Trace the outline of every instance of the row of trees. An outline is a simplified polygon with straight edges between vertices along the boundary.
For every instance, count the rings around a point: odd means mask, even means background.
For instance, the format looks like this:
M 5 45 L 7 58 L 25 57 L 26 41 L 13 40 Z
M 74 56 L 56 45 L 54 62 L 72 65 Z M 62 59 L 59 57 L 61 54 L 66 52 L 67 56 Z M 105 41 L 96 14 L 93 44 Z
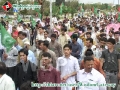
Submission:
M 80 3 L 80 4 L 75 0 L 70 1 L 72 2 L 66 2 L 65 1 L 64 6 L 62 10 L 63 14 L 71 13 L 72 14 L 79 12 L 81 12 L 81 6 L 84 12 L 85 11 L 91 11 L 93 7 L 98 9 L 102 11 L 106 11 L 104 12 L 108 11 L 106 12 L 110 11 L 108 12 L 113 11 L 117 11 L 117 10 L 119 6 L 120 5 L 114 5 L 116 6 L 110 5 L 105 3 L 105 4 L 98 3 L 92 4 L 88 4 Z M 58 5 L 55 3 L 53 3 L 52 7 L 53 5 L 53 15 L 60 15 L 59 10 L 60 12 L 60 5 Z M 49 6 L 49 2 L 45 2 L 44 7 L 44 13 L 45 15 L 49 15 L 49 7 L 46 7 L 46 5 Z

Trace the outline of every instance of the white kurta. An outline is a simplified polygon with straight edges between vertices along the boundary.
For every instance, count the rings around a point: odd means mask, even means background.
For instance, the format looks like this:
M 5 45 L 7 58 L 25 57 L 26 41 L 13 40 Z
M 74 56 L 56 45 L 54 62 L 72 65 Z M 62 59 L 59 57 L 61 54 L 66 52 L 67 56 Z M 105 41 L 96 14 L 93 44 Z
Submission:
M 85 70 L 84 69 L 80 70 L 79 71 L 77 74 L 77 81 L 80 83 L 82 83 L 80 87 L 78 87 L 78 90 L 107 90 L 107 87 L 102 85 L 102 84 L 106 84 L 106 82 L 104 76 L 99 72 L 93 68 L 91 72 L 89 73 L 85 72 Z M 95 85 L 97 86 L 92 86 Z
M 36 39 L 39 40 L 44 40 L 44 34 L 37 34 Z
M 12 77 L 11 79 L 8 75 L 4 74 L 0 79 L 0 90 L 15 90 L 15 85 L 12 79 Z
M 61 73 L 61 78 L 65 76 L 74 72 L 78 72 L 80 68 L 79 67 L 78 61 L 75 57 L 71 56 L 69 58 L 65 58 L 65 56 L 61 57 L 59 57 L 57 61 L 57 71 L 58 69 Z M 75 78 L 75 76 L 71 76 L 73 77 L 69 77 L 66 81 L 65 83 L 70 84 L 75 84 L 76 83 Z M 72 90 L 72 87 L 61 87 L 61 90 Z

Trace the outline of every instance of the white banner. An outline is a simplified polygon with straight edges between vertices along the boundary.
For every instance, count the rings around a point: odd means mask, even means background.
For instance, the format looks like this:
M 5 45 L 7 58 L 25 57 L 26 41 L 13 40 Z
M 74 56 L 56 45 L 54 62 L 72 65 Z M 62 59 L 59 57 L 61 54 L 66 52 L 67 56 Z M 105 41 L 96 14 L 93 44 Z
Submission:
M 36 8 L 40 9 L 41 7 L 41 5 L 32 5 L 28 4 L 26 5 L 18 4 L 20 5 L 16 4 L 13 4 L 13 8 L 16 8 L 18 11 L 18 9 L 25 10 L 25 9 L 30 10 L 30 9 L 35 10 Z

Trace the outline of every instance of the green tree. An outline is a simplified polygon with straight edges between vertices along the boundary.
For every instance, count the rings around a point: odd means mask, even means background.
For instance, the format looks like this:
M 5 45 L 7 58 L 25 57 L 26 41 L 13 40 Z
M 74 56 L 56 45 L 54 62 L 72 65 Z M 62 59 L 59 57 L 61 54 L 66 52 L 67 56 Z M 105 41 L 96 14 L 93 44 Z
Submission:
M 20 12 L 19 13 L 23 15 L 23 16 L 27 14 L 28 14 L 28 10 L 26 9 L 24 10 L 19 10 Z M 18 4 L 22 4 L 25 5 L 31 3 L 27 1 L 24 1 Z
M 42 16 L 45 16 L 43 15 L 48 16 L 50 12 L 50 8 L 49 5 L 50 7 L 50 2 L 45 0 L 44 1 L 41 8 L 41 12 Z
M 70 2 L 66 2 L 65 4 L 68 8 L 67 11 L 68 9 L 67 13 L 71 13 L 73 17 L 74 13 L 76 13 L 78 9 L 77 9 L 79 6 L 78 1 L 74 0 Z
M 59 7 L 54 4 L 56 3 L 53 3 L 52 8 L 52 10 L 53 16 L 55 15 L 56 16 L 60 15 L 59 14 Z

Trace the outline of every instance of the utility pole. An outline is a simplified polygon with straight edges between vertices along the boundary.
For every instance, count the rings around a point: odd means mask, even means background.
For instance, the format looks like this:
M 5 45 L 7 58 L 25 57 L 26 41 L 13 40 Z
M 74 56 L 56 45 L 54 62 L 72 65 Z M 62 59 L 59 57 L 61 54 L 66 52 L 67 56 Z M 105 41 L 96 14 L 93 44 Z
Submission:
M 50 0 L 50 29 L 52 29 L 52 0 Z

